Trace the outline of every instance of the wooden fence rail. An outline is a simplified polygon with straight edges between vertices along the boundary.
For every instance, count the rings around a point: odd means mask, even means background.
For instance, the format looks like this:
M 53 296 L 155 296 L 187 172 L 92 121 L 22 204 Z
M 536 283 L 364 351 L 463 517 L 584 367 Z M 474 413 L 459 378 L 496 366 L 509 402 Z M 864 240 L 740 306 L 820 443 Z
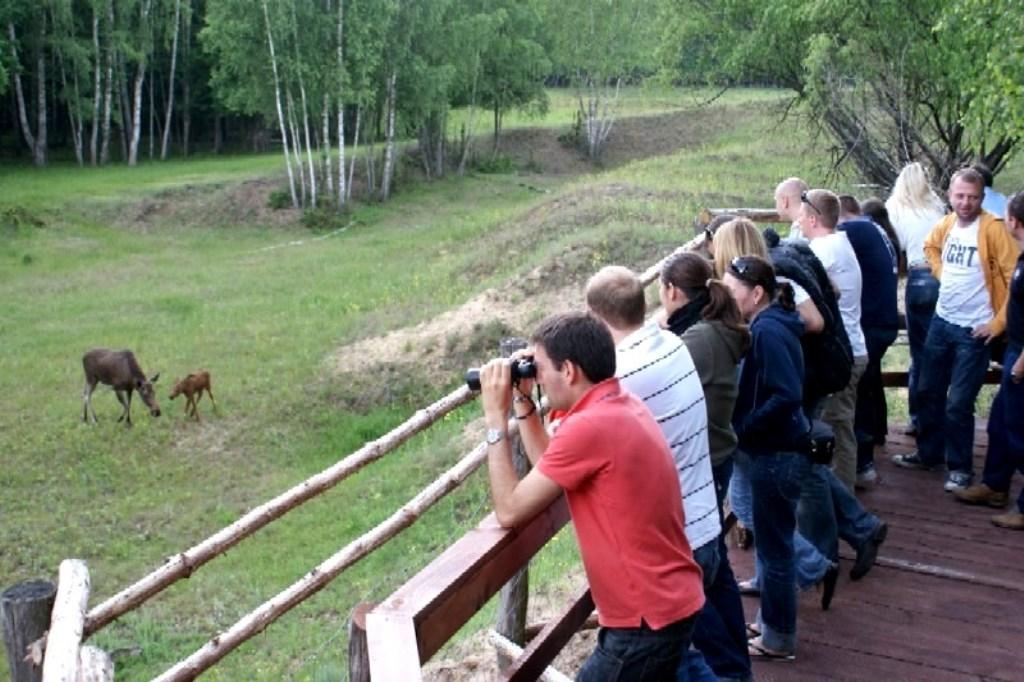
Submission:
M 86 615 L 85 636 L 93 634 L 113 620 L 136 607 L 178 580 L 189 577 L 195 570 L 274 520 L 312 498 L 328 490 L 370 463 L 377 460 L 432 424 L 445 415 L 472 400 L 476 394 L 463 386 L 431 405 L 418 411 L 409 419 L 377 440 L 372 441 L 330 467 L 300 483 L 277 497 L 251 510 L 238 520 L 197 545 L 168 559 L 164 565 L 94 608 Z

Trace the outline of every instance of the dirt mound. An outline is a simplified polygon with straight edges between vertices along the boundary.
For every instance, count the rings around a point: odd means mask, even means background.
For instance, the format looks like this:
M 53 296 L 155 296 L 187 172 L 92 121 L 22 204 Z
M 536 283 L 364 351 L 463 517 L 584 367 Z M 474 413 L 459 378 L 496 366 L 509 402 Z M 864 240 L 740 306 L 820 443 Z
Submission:
M 271 209 L 267 201 L 271 192 L 286 187 L 286 181 L 276 178 L 262 178 L 229 185 L 220 184 L 186 185 L 163 191 L 129 206 L 120 216 L 118 223 L 130 229 L 145 231 L 158 227 L 162 228 L 193 224 L 199 221 L 205 226 L 235 225 L 240 224 L 279 227 L 291 226 L 298 223 L 301 212 L 291 208 Z
M 599 165 L 605 168 L 619 166 L 635 160 L 672 154 L 681 149 L 697 147 L 727 127 L 728 119 L 715 109 L 674 112 L 652 116 L 629 117 L 616 120 Z M 585 157 L 584 153 L 559 140 L 567 132 L 563 129 L 541 128 L 510 129 L 502 134 L 498 151 L 511 157 L 519 167 L 545 174 L 558 175 L 581 175 L 599 169 Z

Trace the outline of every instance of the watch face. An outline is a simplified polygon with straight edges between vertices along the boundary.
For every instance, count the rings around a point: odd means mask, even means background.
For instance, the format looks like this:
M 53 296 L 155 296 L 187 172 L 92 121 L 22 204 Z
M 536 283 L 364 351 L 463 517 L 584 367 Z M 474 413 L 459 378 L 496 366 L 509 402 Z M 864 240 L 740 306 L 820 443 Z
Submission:
M 502 431 L 498 429 L 488 429 L 486 436 L 486 440 L 487 444 L 495 444 L 502 440 L 504 435 Z

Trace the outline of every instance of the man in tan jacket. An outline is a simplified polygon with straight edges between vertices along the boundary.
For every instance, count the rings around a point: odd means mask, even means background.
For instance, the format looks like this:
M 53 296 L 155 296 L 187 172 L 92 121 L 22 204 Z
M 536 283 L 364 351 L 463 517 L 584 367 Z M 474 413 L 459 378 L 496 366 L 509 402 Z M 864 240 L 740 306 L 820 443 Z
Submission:
M 1009 283 L 1019 251 L 1005 228 L 1001 218 L 981 210 L 985 179 L 976 171 L 970 168 L 957 171 L 951 179 L 948 196 L 953 212 L 939 221 L 928 236 L 924 250 L 933 274 L 940 282 L 939 298 L 924 347 L 921 375 L 918 452 L 893 457 L 894 464 L 908 468 L 931 469 L 945 462 L 948 472 L 944 488 L 948 492 L 965 489 L 973 479 L 974 404 L 989 364 L 990 355 L 989 342 L 1005 330 L 1005 306 Z

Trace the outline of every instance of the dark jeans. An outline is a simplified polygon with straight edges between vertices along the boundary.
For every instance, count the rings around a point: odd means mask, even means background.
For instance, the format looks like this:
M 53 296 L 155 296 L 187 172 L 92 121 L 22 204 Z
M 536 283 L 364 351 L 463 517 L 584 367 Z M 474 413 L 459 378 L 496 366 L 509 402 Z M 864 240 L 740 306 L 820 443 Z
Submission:
M 748 680 L 751 676 L 751 665 L 747 649 L 745 618 L 736 579 L 729 563 L 724 535 L 713 545 L 717 548 L 714 557 L 706 545 L 693 553 L 704 573 L 705 604 L 697 620 L 692 639 L 694 649 L 689 650 L 677 674 L 678 682 L 694 682 L 707 679 L 707 667 L 720 679 Z M 732 470 L 732 459 L 712 469 L 720 511 Z
M 918 445 L 920 458 L 927 464 L 938 465 L 944 461 L 951 472 L 973 473 L 974 411 L 975 402 L 989 364 L 990 350 L 983 340 L 971 337 L 971 329 L 951 324 L 936 314 L 931 323 L 925 345 L 920 380 L 920 401 Z
M 983 482 L 994 491 L 1009 492 L 1014 469 L 1024 473 L 1024 383 L 1015 383 L 1010 373 L 1013 365 L 1022 352 L 1021 347 L 1011 345 L 1005 353 L 1001 385 L 991 408 L 987 429 L 989 441 L 989 446 L 984 467 Z M 1018 509 L 1024 514 L 1024 488 L 1017 499 Z
M 857 471 L 861 472 L 874 465 L 874 445 L 883 443 L 887 429 L 887 405 L 882 381 L 881 366 L 884 354 L 896 339 L 898 330 L 873 327 L 862 327 L 868 354 L 868 363 L 858 385 L 855 411 L 854 426 L 858 449 L 857 456 Z
M 752 456 L 751 479 L 755 544 L 757 558 L 762 569 L 759 575 L 761 587 L 761 606 L 758 616 L 764 646 L 772 650 L 793 651 L 796 644 L 796 572 L 794 556 L 793 538 L 796 527 L 796 507 L 802 484 L 808 475 L 809 461 L 805 456 L 790 451 L 768 455 Z
M 914 267 L 908 271 L 905 295 L 905 310 L 911 361 L 909 373 L 908 390 L 909 416 L 912 425 L 917 426 L 919 410 L 918 388 L 924 345 L 937 302 L 939 290 L 939 281 L 933 277 L 929 267 Z
M 658 630 L 653 630 L 645 625 L 635 628 L 600 628 L 597 647 L 581 668 L 575 679 L 581 682 L 631 682 L 673 680 L 684 650 L 688 650 L 697 614 Z
M 838 561 L 838 538 L 844 540 L 855 550 L 859 550 L 870 537 L 880 522 L 879 518 L 865 509 L 856 497 L 835 475 L 829 467 L 813 463 L 802 487 L 800 502 L 798 506 L 798 525 L 801 533 L 826 557 L 833 561 Z

